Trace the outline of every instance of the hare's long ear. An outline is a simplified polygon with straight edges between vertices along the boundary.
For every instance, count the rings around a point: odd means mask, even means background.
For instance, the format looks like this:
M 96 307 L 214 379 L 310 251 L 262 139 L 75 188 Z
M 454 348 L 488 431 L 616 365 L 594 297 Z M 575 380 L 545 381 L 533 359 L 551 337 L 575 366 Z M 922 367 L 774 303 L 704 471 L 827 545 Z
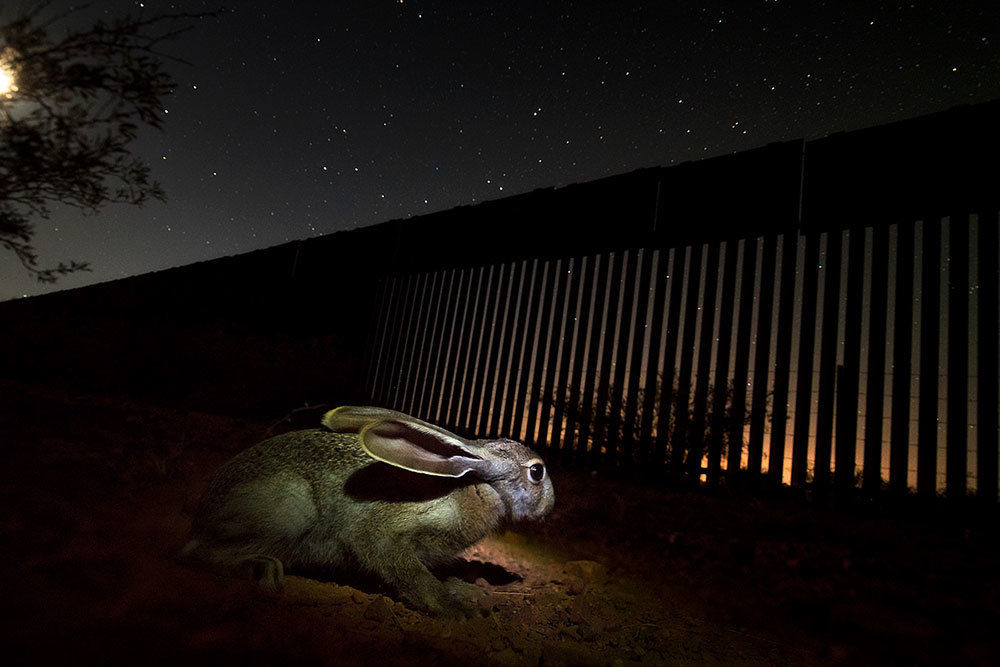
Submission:
M 460 477 L 469 471 L 486 477 L 493 468 L 492 464 L 473 453 L 467 443 L 447 431 L 416 420 L 397 420 L 393 419 L 370 423 L 361 429 L 359 439 L 365 451 L 376 460 L 417 473 L 449 477 Z
M 343 433 L 358 433 L 366 426 L 373 423 L 383 421 L 396 421 L 416 424 L 441 434 L 450 440 L 465 443 L 460 437 L 440 427 L 400 412 L 386 408 L 365 406 L 342 406 L 325 413 L 322 419 L 322 425 L 334 432 Z
M 322 419 L 322 425 L 334 432 L 345 433 L 359 433 L 364 426 L 377 421 L 413 419 L 400 412 L 384 408 L 365 406 L 342 406 L 326 412 Z

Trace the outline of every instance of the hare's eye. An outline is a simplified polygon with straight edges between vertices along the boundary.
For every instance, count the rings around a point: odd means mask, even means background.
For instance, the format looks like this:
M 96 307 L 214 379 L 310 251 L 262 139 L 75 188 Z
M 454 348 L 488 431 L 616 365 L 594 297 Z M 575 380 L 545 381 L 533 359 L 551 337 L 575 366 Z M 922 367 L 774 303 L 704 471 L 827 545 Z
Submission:
M 544 479 L 545 473 L 545 469 L 543 463 L 535 463 L 529 467 L 529 479 L 534 483 L 539 483 Z

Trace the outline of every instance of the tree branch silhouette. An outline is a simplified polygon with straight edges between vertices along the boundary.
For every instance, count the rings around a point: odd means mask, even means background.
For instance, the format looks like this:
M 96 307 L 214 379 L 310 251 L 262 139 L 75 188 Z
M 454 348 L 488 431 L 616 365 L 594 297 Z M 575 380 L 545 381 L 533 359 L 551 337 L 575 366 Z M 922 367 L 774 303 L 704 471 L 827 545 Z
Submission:
M 184 62 L 160 52 L 160 46 L 192 29 L 197 21 L 217 14 L 166 13 L 149 17 L 128 15 L 108 21 L 98 20 L 86 29 L 56 29 L 70 16 L 87 8 L 82 7 L 46 17 L 51 3 L 45 2 L 0 24 L 0 66 L 12 76 L 15 86 L 0 95 L 0 246 L 14 253 L 24 268 L 40 282 L 53 282 L 63 275 L 90 269 L 87 262 L 72 260 L 43 268 L 34 245 L 35 219 L 49 219 L 54 205 L 68 206 L 93 215 L 109 204 L 121 203 L 141 206 L 152 200 L 165 200 L 164 188 L 152 178 L 149 165 L 131 151 L 141 127 L 162 128 L 163 99 L 177 86 L 165 68 L 166 61 Z

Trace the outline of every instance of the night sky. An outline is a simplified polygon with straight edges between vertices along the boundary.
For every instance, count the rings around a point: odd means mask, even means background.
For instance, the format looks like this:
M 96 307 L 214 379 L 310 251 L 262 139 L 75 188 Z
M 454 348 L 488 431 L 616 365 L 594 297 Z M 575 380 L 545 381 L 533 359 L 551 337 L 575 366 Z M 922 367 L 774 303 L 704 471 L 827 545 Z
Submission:
M 649 167 L 695 160 L 781 141 L 870 126 L 1000 97 L 1000 4 L 994 0 L 928 3 L 747 1 L 743 2 L 641 3 L 370 0 L 339 2 L 255 2 L 243 0 L 168 45 L 168 52 L 191 63 L 169 65 L 178 87 L 164 105 L 165 130 L 144 132 L 135 150 L 150 161 L 169 198 L 141 209 L 117 205 L 87 218 L 66 210 L 38 223 L 36 242 L 44 267 L 72 259 L 90 262 L 93 270 L 46 285 L 36 284 L 9 252 L 0 260 L 0 300 L 82 285 L 246 251 L 299 239 Z M 100 1 L 70 22 L 81 25 L 107 14 L 211 11 L 216 2 Z M 0 19 L 27 0 L 4 1 Z M 61 11 L 75 3 L 57 0 L 50 11 Z

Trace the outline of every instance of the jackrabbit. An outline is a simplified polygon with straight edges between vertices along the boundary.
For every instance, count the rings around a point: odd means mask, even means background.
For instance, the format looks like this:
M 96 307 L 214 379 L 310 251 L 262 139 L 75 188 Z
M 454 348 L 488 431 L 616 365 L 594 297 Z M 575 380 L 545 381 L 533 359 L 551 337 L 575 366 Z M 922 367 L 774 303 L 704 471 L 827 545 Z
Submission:
M 289 432 L 266 440 L 238 454 L 215 473 L 195 515 L 190 538 L 179 557 L 184 562 L 230 576 L 252 576 L 264 590 L 275 591 L 281 586 L 285 568 L 354 568 L 376 574 L 416 607 L 435 614 L 455 615 L 459 599 L 428 570 L 453 560 L 458 552 L 509 522 L 539 519 L 553 509 L 555 492 L 542 460 L 525 445 L 509 439 L 469 441 L 436 426 L 398 412 L 381 408 L 342 406 L 323 415 L 323 428 Z

